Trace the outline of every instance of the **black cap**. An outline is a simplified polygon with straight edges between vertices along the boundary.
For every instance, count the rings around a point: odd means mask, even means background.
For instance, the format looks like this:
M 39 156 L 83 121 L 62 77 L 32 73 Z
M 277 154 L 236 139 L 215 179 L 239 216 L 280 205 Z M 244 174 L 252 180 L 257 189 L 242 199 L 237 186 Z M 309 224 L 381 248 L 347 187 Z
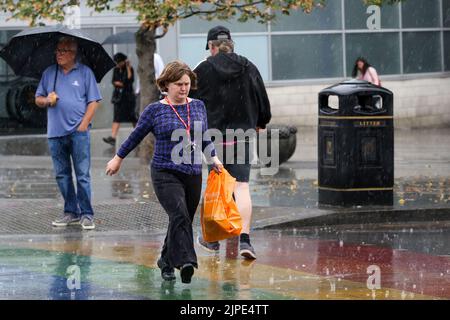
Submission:
M 119 62 L 125 61 L 127 60 L 127 56 L 124 54 L 120 52 L 119 52 L 114 55 L 113 60 L 117 63 L 121 63 Z
M 210 49 L 209 48 L 207 43 L 211 40 L 219 40 L 226 39 L 231 40 L 230 30 L 227 28 L 223 26 L 216 26 L 208 31 L 207 41 L 206 46 L 206 50 Z

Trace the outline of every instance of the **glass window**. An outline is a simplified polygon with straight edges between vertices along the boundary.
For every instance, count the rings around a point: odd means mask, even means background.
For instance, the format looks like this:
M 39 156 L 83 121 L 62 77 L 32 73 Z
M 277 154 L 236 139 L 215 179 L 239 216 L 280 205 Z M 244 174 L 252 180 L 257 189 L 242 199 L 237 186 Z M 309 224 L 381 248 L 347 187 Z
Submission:
M 360 0 L 345 0 L 345 21 L 346 29 L 367 29 L 367 22 L 368 18 L 373 14 L 371 13 L 367 13 L 367 6 Z M 380 10 L 381 26 L 382 29 L 391 28 L 399 28 L 399 4 L 396 5 L 383 5 Z
M 341 30 L 342 26 L 341 1 L 328 1 L 324 8 L 315 8 L 310 14 L 304 13 L 301 9 L 297 10 L 291 10 L 289 15 L 284 15 L 280 13 L 277 13 L 277 18 L 272 23 L 272 31 L 288 31 L 311 30 Z
M 2 58 L 0 58 L 0 81 L 5 81 L 10 80 L 15 77 L 14 72 Z M 4 47 L 13 36 L 20 32 L 22 30 L 0 30 L 0 50 Z
M 183 61 L 189 65 L 191 69 L 194 69 L 199 63 L 207 58 L 210 54 L 208 50 L 205 50 L 206 42 L 206 37 L 181 37 L 179 44 L 179 59 Z
M 237 36 L 232 38 L 235 43 L 235 52 L 246 57 L 256 65 L 265 81 L 268 80 L 268 42 L 266 36 Z M 180 39 L 180 59 L 188 64 L 193 69 L 202 61 L 206 59 L 210 54 L 208 50 L 205 50 L 206 41 L 206 37 L 184 37 Z
M 400 53 L 399 35 L 397 32 L 393 33 L 384 33 L 351 34 L 347 34 L 346 39 L 346 52 L 347 72 L 347 76 L 351 76 L 355 60 L 361 56 L 365 57 L 371 65 L 373 65 L 379 74 L 400 74 Z
M 111 84 L 112 79 L 113 69 L 111 69 L 103 78 L 101 82 L 98 85 L 100 89 L 103 99 L 101 103 L 104 106 L 96 111 L 96 115 L 93 120 L 93 128 L 105 128 L 111 125 L 113 115 L 112 106 L 110 102 L 112 94 L 113 89 L 112 82 Z M 101 43 L 110 35 L 112 34 L 113 28 L 83 28 L 82 30 L 86 35 L 92 39 Z M 104 45 L 105 49 L 112 58 L 113 56 L 113 45 L 109 44 L 110 45 Z
M 137 74 L 138 58 L 136 54 L 136 45 L 135 41 L 131 42 L 132 43 L 117 44 L 115 53 L 120 52 L 124 53 L 127 57 L 135 71 L 136 75 L 135 76 L 136 78 Z M 125 28 L 121 27 L 123 28 L 116 28 L 116 34 L 128 31 L 135 33 L 138 29 L 139 28 Z
M 208 21 L 197 16 L 192 16 L 192 17 L 185 19 L 180 20 L 180 34 L 207 34 L 208 30 L 218 25 L 226 26 L 232 33 L 237 32 L 263 32 L 267 31 L 267 24 L 259 23 L 255 20 L 249 20 L 244 23 L 238 21 L 234 18 L 226 21 L 216 19 L 212 21 Z
M 269 80 L 269 73 L 268 40 L 268 36 L 238 36 L 233 38 L 235 45 L 235 52 L 248 58 L 251 62 L 255 64 L 259 71 L 264 81 Z
M 440 27 L 440 17 L 439 0 L 409 0 L 402 3 L 402 24 L 403 28 L 427 28 Z
M 445 52 L 444 59 L 445 71 L 450 71 L 450 31 L 446 32 L 444 32 L 444 54 Z
M 405 32 L 403 35 L 403 45 L 404 73 L 412 73 L 435 72 L 441 71 L 441 55 L 440 32 Z
M 101 43 L 110 35 L 112 34 L 112 28 L 82 28 L 82 32 L 92 39 Z
M 280 35 L 272 36 L 272 66 L 273 80 L 281 80 L 319 78 L 331 78 L 343 76 L 342 56 L 342 36 L 339 34 L 325 34 L 321 35 Z
M 443 26 L 447 28 L 450 28 L 450 0 L 442 0 L 443 2 L 443 8 L 442 6 L 443 14 Z
M 196 33 L 207 34 L 208 30 L 218 25 L 224 26 L 228 28 L 232 34 L 238 32 L 267 32 L 267 24 L 259 23 L 254 20 L 250 20 L 244 23 L 239 22 L 235 19 L 231 19 L 228 21 L 223 21 L 219 20 L 209 21 L 201 19 L 198 17 L 191 17 L 191 18 L 180 20 L 180 33 L 183 34 Z

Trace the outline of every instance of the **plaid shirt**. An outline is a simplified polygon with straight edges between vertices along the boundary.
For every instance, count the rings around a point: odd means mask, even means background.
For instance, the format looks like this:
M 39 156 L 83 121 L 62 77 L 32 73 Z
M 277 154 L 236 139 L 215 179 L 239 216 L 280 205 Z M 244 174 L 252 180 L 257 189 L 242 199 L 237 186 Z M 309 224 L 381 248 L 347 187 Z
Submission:
M 208 129 L 206 109 L 203 102 L 199 100 L 194 99 L 189 103 L 190 109 L 191 140 L 198 146 L 202 145 L 201 152 L 199 148 L 194 148 L 194 152 L 189 152 L 190 148 L 182 148 L 180 142 L 183 140 L 182 136 L 176 141 L 171 140 L 173 131 L 177 129 L 184 129 L 180 132 L 186 133 L 186 128 L 169 105 L 164 104 L 158 101 L 147 106 L 141 115 L 135 128 L 128 138 L 121 146 L 117 154 L 121 158 L 125 158 L 143 139 L 149 132 L 153 133 L 156 139 L 154 154 L 151 165 L 156 168 L 176 170 L 186 174 L 195 175 L 201 174 L 202 166 L 202 153 L 208 145 L 211 145 L 209 149 L 212 153 L 204 155 L 208 158 L 216 155 L 214 147 L 209 136 L 204 132 Z M 180 157 L 184 156 L 189 161 L 184 161 L 180 164 L 174 163 L 171 156 L 172 150 L 176 145 L 179 150 L 178 154 Z M 173 106 L 187 125 L 187 106 L 185 104 Z

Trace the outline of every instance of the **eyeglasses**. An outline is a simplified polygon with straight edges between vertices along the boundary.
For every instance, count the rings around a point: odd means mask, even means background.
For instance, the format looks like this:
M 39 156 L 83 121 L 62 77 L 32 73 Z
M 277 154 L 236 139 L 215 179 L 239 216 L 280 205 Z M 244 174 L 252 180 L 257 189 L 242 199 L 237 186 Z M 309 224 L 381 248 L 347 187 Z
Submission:
M 63 55 L 69 52 L 73 52 L 73 50 L 69 49 L 56 49 L 55 52 L 55 54 L 61 54 Z

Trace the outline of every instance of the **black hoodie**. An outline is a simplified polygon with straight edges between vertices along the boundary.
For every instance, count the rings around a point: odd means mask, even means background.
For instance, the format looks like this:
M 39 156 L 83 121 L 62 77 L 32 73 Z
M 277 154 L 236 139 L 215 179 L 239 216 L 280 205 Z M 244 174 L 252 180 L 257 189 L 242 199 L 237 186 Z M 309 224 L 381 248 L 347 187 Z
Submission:
M 224 135 L 226 129 L 241 129 L 246 130 L 258 127 L 265 128 L 271 117 L 270 104 L 262 78 L 256 66 L 245 57 L 232 53 L 218 53 L 217 55 L 209 57 L 197 66 L 194 71 L 197 76 L 197 89 L 191 92 L 192 97 L 202 100 L 205 104 L 207 112 L 208 124 L 208 128 L 218 128 Z

